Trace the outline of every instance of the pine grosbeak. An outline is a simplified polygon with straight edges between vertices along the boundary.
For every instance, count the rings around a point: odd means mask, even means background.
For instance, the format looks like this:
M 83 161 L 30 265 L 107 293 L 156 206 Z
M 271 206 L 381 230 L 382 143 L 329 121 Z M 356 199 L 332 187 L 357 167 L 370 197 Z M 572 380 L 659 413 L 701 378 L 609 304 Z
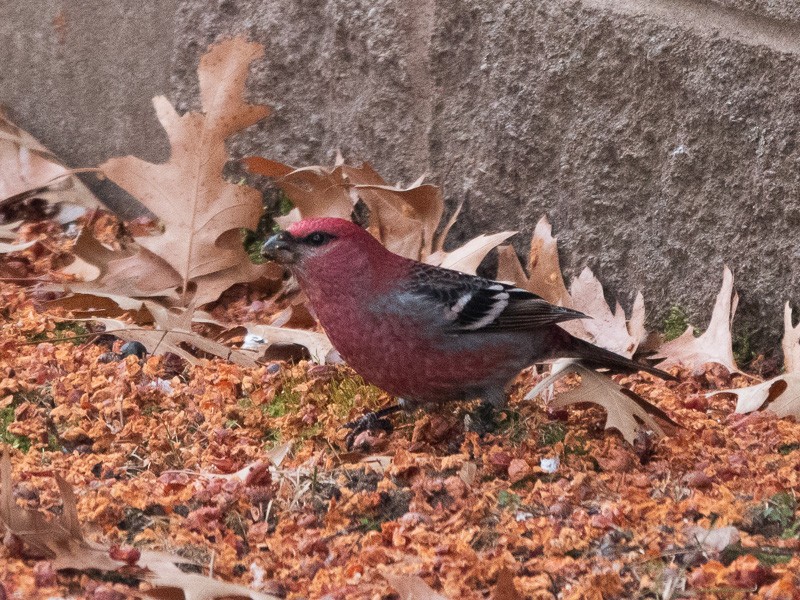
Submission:
M 477 399 L 498 407 L 505 405 L 505 387 L 522 369 L 534 363 L 562 357 L 578 358 L 591 366 L 621 371 L 645 371 L 671 380 L 671 375 L 636 362 L 572 336 L 556 324 L 562 321 L 587 317 L 582 313 L 553 305 L 525 290 L 506 284 L 414 261 L 391 253 L 366 231 L 350 221 L 333 218 L 304 219 L 266 241 L 261 252 L 267 258 L 287 265 L 308 297 L 316 315 L 337 351 L 361 377 L 399 398 L 406 407 L 424 403 Z

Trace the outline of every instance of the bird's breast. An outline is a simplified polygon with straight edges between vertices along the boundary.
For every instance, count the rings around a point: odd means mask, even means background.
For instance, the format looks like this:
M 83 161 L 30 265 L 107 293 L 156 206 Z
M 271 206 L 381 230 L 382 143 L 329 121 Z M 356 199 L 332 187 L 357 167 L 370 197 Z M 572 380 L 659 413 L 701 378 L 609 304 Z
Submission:
M 334 346 L 349 365 L 367 381 L 397 396 L 420 401 L 435 401 L 456 400 L 474 397 L 479 389 L 502 386 L 525 366 L 525 362 L 503 336 L 483 336 L 479 334 L 469 339 L 469 334 L 449 334 L 426 320 L 419 321 L 388 310 L 343 301 L 337 304 L 329 303 L 317 310 L 318 318 Z

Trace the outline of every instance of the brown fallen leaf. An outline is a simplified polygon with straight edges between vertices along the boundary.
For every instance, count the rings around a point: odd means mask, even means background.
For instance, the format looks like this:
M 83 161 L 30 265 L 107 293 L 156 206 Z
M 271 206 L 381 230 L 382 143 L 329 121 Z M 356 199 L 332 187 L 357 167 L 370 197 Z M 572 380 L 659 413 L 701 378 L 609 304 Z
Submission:
M 568 306 L 569 296 L 563 278 L 558 255 L 557 238 L 552 236 L 552 227 L 546 216 L 542 216 L 534 230 L 528 264 L 529 280 L 528 289 L 552 303 L 557 305 Z
M 55 156 L 28 133 L 11 122 L 4 114 L 0 111 L 0 221 L 47 217 L 52 216 L 64 224 L 81 216 L 87 211 L 102 208 L 102 204 L 78 178 L 75 174 L 58 161 Z M 33 214 L 29 214 L 31 207 L 26 205 L 35 198 L 47 203 L 52 207 L 42 211 L 34 207 Z
M 175 564 L 168 562 L 160 563 L 147 580 L 155 588 L 145 593 L 146 596 L 161 600 L 229 600 L 233 599 L 254 600 L 278 600 L 278 597 L 253 590 L 241 585 L 233 584 L 218 580 L 202 575 L 191 573 L 184 573 Z M 149 568 L 156 565 L 148 565 L 145 560 L 145 564 Z
M 624 312 L 618 302 L 613 312 L 606 301 L 602 285 L 589 268 L 585 268 L 577 279 L 573 281 L 568 292 L 561 273 L 557 248 L 557 238 L 552 237 L 552 226 L 544 215 L 537 224 L 532 238 L 529 263 L 530 277 L 526 273 L 512 247 L 505 247 L 498 252 L 497 280 L 511 282 L 540 296 L 551 303 L 580 311 L 592 318 L 561 324 L 563 328 L 575 336 L 628 357 L 632 357 L 641 342 L 648 337 L 644 326 L 645 312 L 644 299 L 640 292 L 636 297 L 630 320 L 626 320 Z
M 69 569 L 82 571 L 95 570 L 113 572 L 130 564 L 124 560 L 116 560 L 111 557 L 114 547 L 89 541 L 84 538 L 78 518 L 76 499 L 73 489 L 60 475 L 55 475 L 62 501 L 62 514 L 57 517 L 47 518 L 44 513 L 24 509 L 17 505 L 13 495 L 12 467 L 9 452 L 4 451 L 0 460 L 0 521 L 10 533 L 21 539 L 29 548 L 50 559 L 52 568 L 56 570 Z M 240 598 L 252 600 L 278 600 L 275 596 L 254 591 L 241 585 L 231 584 L 198 574 L 184 573 L 177 564 L 195 564 L 184 557 L 142 549 L 135 564 L 145 570 L 128 572 L 126 576 L 137 578 L 150 584 L 151 588 L 145 595 L 159 599 L 172 598 L 179 600 L 216 600 L 224 598 Z
M 307 349 L 312 361 L 321 364 L 335 364 L 340 363 L 341 359 L 328 338 L 325 334 L 312 331 L 279 327 L 252 323 L 246 323 L 241 326 L 246 328 L 248 335 L 243 348 L 255 350 L 262 352 L 272 345 L 277 344 L 290 344 L 302 346 Z
M 436 592 L 423 580 L 420 577 L 411 575 L 401 575 L 384 572 L 383 575 L 392 588 L 399 594 L 399 600 L 448 600 L 446 597 Z
M 733 394 L 737 399 L 735 413 L 745 414 L 758 410 L 769 410 L 779 417 L 792 416 L 800 416 L 800 373 L 789 373 L 752 386 L 741 388 L 722 390 L 708 394 L 707 396 L 713 396 L 719 394 Z
M 68 312 L 72 319 L 87 319 L 93 317 L 105 317 L 116 318 L 124 316 L 133 322 L 140 325 L 153 323 L 153 318 L 145 307 L 143 301 L 125 296 L 71 293 L 71 289 L 66 287 L 67 294 L 62 297 L 45 302 L 47 307 L 59 307 Z M 46 285 L 43 289 L 58 289 Z
M 0 254 L 5 254 L 22 251 L 38 243 L 38 240 L 33 240 L 28 242 L 15 244 L 4 243 L 0 242 Z
M 247 335 L 242 346 L 242 350 L 251 351 L 260 355 L 272 345 L 296 345 L 306 348 L 312 360 L 320 364 L 336 364 L 342 361 L 325 334 L 313 331 L 253 323 L 245 323 L 237 326 L 245 328 Z M 197 311 L 192 317 L 192 322 L 212 324 L 224 328 L 228 327 L 205 312 Z
M 543 216 L 536 225 L 532 239 L 528 266 L 529 278 L 515 283 L 540 296 L 552 304 L 569 307 L 570 297 L 563 279 L 558 256 L 557 239 L 552 236 L 552 227 L 547 217 Z M 523 271 L 518 259 L 515 266 L 510 255 L 506 254 L 499 268 L 506 272 L 510 269 L 513 273 Z
M 435 245 L 434 235 L 442 216 L 444 206 L 440 188 L 422 182 L 421 178 L 407 188 L 389 185 L 367 162 L 358 167 L 338 163 L 332 167 L 312 166 L 297 169 L 262 157 L 247 157 L 243 162 L 250 171 L 273 178 L 296 207 L 287 218 L 278 221 L 282 228 L 301 218 L 322 217 L 335 217 L 349 219 L 357 202 L 362 201 L 369 212 L 367 228 L 382 244 L 395 253 L 422 261 L 432 253 Z
M 159 329 L 153 329 L 136 326 L 117 319 L 94 317 L 88 320 L 102 324 L 105 328 L 106 332 L 126 341 L 134 341 L 142 343 L 150 354 L 162 354 L 168 352 L 178 355 L 191 364 L 199 364 L 201 359 L 191 352 L 192 348 L 246 367 L 253 367 L 258 365 L 255 354 L 241 350 L 237 350 L 193 332 L 183 319 L 152 303 L 145 304 L 156 321 L 163 326 Z
M 110 159 L 100 167 L 110 179 L 130 193 L 161 219 L 164 231 L 159 235 L 140 236 L 135 239 L 145 250 L 167 262 L 178 277 L 184 305 L 188 304 L 190 282 L 197 287 L 192 301 L 200 305 L 216 300 L 222 292 L 234 283 L 252 281 L 265 273 L 265 266 L 251 264 L 242 244 L 240 228 L 256 229 L 263 208 L 259 192 L 253 188 L 228 182 L 221 176 L 227 159 L 225 141 L 230 135 L 266 117 L 270 111 L 269 107 L 244 103 L 243 94 L 249 66 L 264 51 L 261 45 L 235 38 L 215 44 L 201 59 L 198 71 L 203 112 L 191 112 L 180 116 L 165 97 L 156 97 L 153 101 L 158 117 L 170 140 L 172 156 L 166 164 L 150 164 L 132 156 Z
M 71 487 L 60 475 L 56 474 L 55 479 L 61 494 L 63 510 L 60 516 L 49 518 L 42 512 L 25 510 L 17 504 L 13 495 L 12 466 L 9 451 L 4 448 L 0 462 L 0 518 L 6 529 L 19 538 L 34 554 L 48 558 L 52 563 L 54 569 L 74 568 L 114 570 L 122 564 L 112 560 L 108 554 L 108 549 L 83 539 L 77 515 L 76 499 Z
M 489 252 L 517 232 L 507 231 L 489 235 L 480 235 L 455 250 L 447 252 L 440 250 L 428 256 L 425 262 L 438 266 L 475 275 L 479 266 Z
M 83 305 L 83 309 L 96 308 L 89 306 L 92 298 L 98 299 L 98 307 L 105 309 L 109 300 L 118 306 L 118 311 L 105 311 L 108 317 L 131 311 L 140 312 L 145 298 L 156 299 L 162 304 L 169 306 L 180 304 L 180 298 L 176 290 L 181 284 L 179 276 L 165 261 L 143 248 L 136 246 L 128 249 L 116 250 L 109 249 L 95 239 L 85 228 L 79 235 L 73 250 L 77 258 L 60 272 L 81 277 L 84 281 L 39 286 L 44 291 L 66 291 L 75 299 L 71 302 L 63 299 L 57 303 L 68 305 Z M 283 273 L 278 265 L 266 264 L 259 266 L 259 274 L 269 279 L 279 279 Z M 215 279 L 215 285 L 226 288 L 237 282 L 227 278 L 235 272 L 229 270 L 208 277 Z M 135 322 L 143 323 L 138 317 Z
M 800 326 L 792 326 L 792 309 L 787 301 L 784 312 L 784 334 L 782 342 L 782 347 L 784 354 L 785 373 L 769 380 L 752 386 L 717 391 L 705 395 L 709 397 L 719 394 L 730 394 L 736 396 L 737 400 L 735 413 L 745 414 L 758 410 L 769 410 L 779 417 L 792 416 L 800 417 L 800 358 Z
M 731 270 L 726 266 L 723 273 L 723 283 L 717 297 L 708 328 L 701 336 L 695 337 L 691 326 L 677 339 L 667 342 L 660 348 L 656 357 L 663 360 L 655 366 L 666 370 L 671 366 L 682 365 L 698 373 L 707 362 L 722 364 L 730 372 L 740 372 L 733 356 L 731 326 L 738 302 L 738 297 L 733 288 L 734 279 Z
M 345 182 L 340 168 L 327 168 L 319 166 L 296 168 L 261 157 L 254 156 L 243 159 L 243 163 L 251 172 L 275 179 L 277 184 L 294 204 L 293 216 L 278 223 L 284 228 L 296 220 L 318 217 L 333 217 L 349 219 L 353 210 L 354 201 Z
M 495 278 L 499 281 L 510 283 L 528 289 L 528 277 L 519 259 L 513 246 L 509 245 L 499 245 L 497 249 L 498 264 Z
M 137 246 L 115 250 L 107 247 L 97 240 L 88 228 L 84 228 L 76 239 L 72 251 L 77 259 L 65 268 L 63 272 L 81 277 L 85 281 L 67 284 L 72 292 L 109 297 L 147 298 L 152 297 L 170 297 L 177 300 L 178 296 L 175 290 L 182 283 L 179 274 L 163 259 L 142 247 Z
M 589 403 L 598 405 L 605 409 L 607 415 L 604 429 L 617 429 L 631 446 L 640 432 L 652 431 L 659 438 L 669 435 L 679 425 L 660 409 L 633 392 L 619 385 L 608 377 L 575 362 L 568 362 L 564 366 L 541 381 L 525 396 L 526 400 L 533 399 L 558 380 L 570 374 L 578 374 L 581 378 L 580 386 L 558 394 L 547 405 L 551 408 L 562 408 L 572 404 Z
M 424 175 L 407 188 L 389 185 L 367 162 L 360 167 L 355 167 L 342 164 L 340 168 L 347 183 L 352 185 L 357 198 L 365 204 L 369 211 L 369 229 L 385 246 L 394 252 L 421 261 L 433 252 L 434 236 L 442 217 L 444 206 L 441 190 L 436 186 L 423 183 Z
M 602 285 L 588 267 L 583 270 L 578 278 L 573 281 L 570 287 L 570 307 L 583 313 L 592 318 L 569 323 L 563 323 L 562 327 L 578 337 L 627 357 L 633 356 L 643 336 L 645 311 L 643 296 L 637 295 L 630 321 L 628 321 L 622 308 L 618 302 L 613 312 L 606 301 Z

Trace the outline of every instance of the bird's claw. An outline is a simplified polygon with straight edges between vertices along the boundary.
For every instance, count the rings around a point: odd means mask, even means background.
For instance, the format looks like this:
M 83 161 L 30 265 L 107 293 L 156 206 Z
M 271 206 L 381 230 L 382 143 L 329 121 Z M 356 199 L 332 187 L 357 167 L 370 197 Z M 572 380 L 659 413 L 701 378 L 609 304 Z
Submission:
M 394 428 L 390 420 L 381 415 L 382 411 L 370 412 L 353 421 L 347 423 L 342 427 L 353 430 L 345 437 L 346 446 L 348 450 L 352 450 L 355 440 L 362 432 L 369 431 L 383 431 L 390 435 Z

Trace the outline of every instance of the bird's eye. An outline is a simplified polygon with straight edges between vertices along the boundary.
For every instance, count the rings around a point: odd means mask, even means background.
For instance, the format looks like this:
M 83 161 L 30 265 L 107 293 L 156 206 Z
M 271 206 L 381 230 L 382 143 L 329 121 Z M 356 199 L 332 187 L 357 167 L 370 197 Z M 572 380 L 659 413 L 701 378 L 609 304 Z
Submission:
M 312 246 L 321 246 L 329 241 L 334 237 L 329 234 L 322 232 L 314 232 L 306 237 L 304 240 L 305 243 Z

